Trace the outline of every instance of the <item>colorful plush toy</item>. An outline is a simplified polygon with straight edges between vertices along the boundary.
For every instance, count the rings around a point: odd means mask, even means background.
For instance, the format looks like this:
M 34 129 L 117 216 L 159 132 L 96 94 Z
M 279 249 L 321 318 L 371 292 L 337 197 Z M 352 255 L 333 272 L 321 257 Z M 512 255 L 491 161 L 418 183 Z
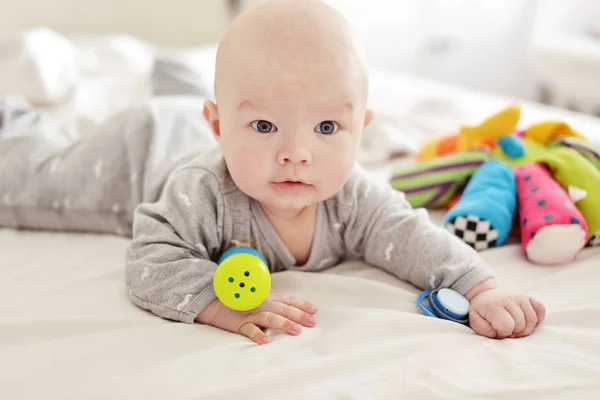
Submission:
M 566 123 L 558 121 L 546 121 L 535 124 L 522 131 L 516 130 L 521 108 L 513 105 L 491 117 L 478 126 L 462 128 L 459 133 L 446 136 L 437 136 L 425 143 L 415 165 L 396 171 L 390 182 L 393 187 L 406 193 L 409 201 L 415 207 L 439 208 L 444 206 L 448 210 L 444 222 L 447 229 L 477 250 L 503 245 L 509 236 L 516 233 L 520 236 L 525 255 L 530 261 L 540 264 L 562 264 L 574 259 L 585 245 L 600 245 L 600 148 Z

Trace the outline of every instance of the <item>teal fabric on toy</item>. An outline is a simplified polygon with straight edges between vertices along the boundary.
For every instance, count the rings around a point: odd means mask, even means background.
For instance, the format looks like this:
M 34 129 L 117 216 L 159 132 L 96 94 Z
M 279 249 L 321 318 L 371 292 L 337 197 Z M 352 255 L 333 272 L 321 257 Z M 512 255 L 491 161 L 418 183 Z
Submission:
M 507 156 L 512 159 L 517 159 L 526 156 L 526 151 L 525 147 L 520 138 L 513 134 L 508 136 L 497 139 L 499 145 Z
M 476 216 L 481 220 L 489 221 L 493 228 L 498 231 L 497 246 L 504 244 L 512 229 L 517 203 L 517 190 L 516 181 L 513 170 L 508 164 L 491 158 L 483 164 L 471 178 L 458 202 L 446 215 L 444 219 L 444 225 L 460 217 Z

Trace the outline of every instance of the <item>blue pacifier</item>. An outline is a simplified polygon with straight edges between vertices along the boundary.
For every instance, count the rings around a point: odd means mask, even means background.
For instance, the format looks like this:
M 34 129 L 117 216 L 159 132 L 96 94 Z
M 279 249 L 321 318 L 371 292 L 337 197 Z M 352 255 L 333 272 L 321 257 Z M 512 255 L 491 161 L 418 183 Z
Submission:
M 421 292 L 417 298 L 417 304 L 422 311 L 427 315 L 431 317 L 448 320 L 466 325 L 469 325 L 469 315 L 470 303 L 465 297 L 456 291 L 448 288 L 444 288 L 436 290 L 428 290 Z M 424 303 L 427 299 L 427 304 Z

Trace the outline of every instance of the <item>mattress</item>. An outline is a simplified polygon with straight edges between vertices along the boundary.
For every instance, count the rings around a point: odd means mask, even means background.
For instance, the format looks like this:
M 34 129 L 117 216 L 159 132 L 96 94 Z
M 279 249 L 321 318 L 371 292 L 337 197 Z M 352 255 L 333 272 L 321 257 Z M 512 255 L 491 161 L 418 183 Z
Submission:
M 507 288 L 526 292 L 545 302 L 548 318 L 530 337 L 516 340 L 493 340 L 477 336 L 467 327 L 421 315 L 416 305 L 417 289 L 378 269 L 359 262 L 344 263 L 322 273 L 281 272 L 272 276 L 274 287 L 319 305 L 317 326 L 296 337 L 270 332 L 273 343 L 259 347 L 243 337 L 196 324 L 188 325 L 163 320 L 136 307 L 128 300 L 124 278 L 124 255 L 127 239 L 102 235 L 0 230 L 0 394 L 6 399 L 326 399 L 563 399 L 570 395 L 582 399 L 600 399 L 600 297 L 595 296 L 600 276 L 600 248 L 585 249 L 572 264 L 553 267 L 536 266 L 526 261 L 520 245 L 509 245 L 480 253 L 495 270 L 499 281 Z M 372 71 L 371 104 L 377 113 L 393 119 L 402 141 L 417 146 L 430 133 L 440 129 L 452 131 L 461 124 L 481 120 L 512 100 L 398 75 L 389 71 Z M 548 119 L 560 119 L 600 141 L 600 119 L 529 103 L 524 103 L 522 124 Z M 385 182 L 401 160 L 366 167 L 373 178 Z M 205 59 L 210 70 L 211 53 L 194 50 L 185 56 Z M 440 224 L 442 213 L 432 211 L 431 218 Z

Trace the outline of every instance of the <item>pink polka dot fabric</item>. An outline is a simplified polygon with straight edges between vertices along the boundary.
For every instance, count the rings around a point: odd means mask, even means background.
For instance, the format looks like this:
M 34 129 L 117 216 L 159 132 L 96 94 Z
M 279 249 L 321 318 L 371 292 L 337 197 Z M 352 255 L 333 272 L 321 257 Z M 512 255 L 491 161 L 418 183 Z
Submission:
M 519 206 L 522 245 L 531 261 L 543 264 L 558 264 L 572 261 L 585 245 L 588 234 L 588 226 L 582 215 L 566 192 L 554 179 L 545 165 L 537 163 L 533 163 L 515 168 Z

